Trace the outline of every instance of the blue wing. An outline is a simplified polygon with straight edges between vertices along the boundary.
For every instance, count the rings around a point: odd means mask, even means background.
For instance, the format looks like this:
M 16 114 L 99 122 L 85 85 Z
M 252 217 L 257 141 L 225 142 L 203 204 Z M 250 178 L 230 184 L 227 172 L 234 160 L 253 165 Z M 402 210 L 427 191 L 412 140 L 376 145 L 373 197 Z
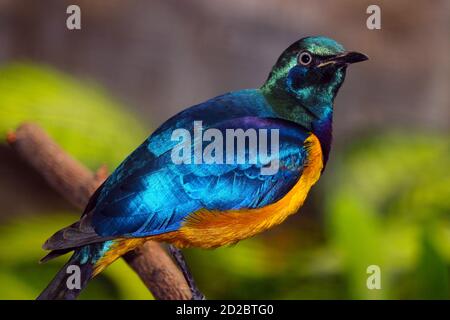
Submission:
M 223 96 L 186 110 L 166 122 L 122 163 L 105 183 L 99 192 L 91 211 L 88 215 L 95 232 L 102 237 L 128 236 L 137 237 L 153 235 L 177 230 L 188 215 L 202 208 L 213 210 L 222 210 L 263 207 L 280 199 L 291 189 L 301 176 L 307 151 L 304 147 L 304 141 L 310 133 L 295 124 L 288 121 L 272 118 L 272 114 L 263 97 L 255 91 L 244 91 Z M 279 129 L 279 169 L 274 175 L 261 175 L 261 169 L 263 165 L 261 161 L 255 164 L 222 164 L 176 164 L 172 161 L 171 152 L 177 141 L 171 141 L 171 133 L 178 128 L 185 128 L 192 132 L 193 121 L 203 121 L 203 129 L 214 128 L 219 130 L 225 135 L 226 129 Z M 192 141 L 192 149 L 196 142 Z

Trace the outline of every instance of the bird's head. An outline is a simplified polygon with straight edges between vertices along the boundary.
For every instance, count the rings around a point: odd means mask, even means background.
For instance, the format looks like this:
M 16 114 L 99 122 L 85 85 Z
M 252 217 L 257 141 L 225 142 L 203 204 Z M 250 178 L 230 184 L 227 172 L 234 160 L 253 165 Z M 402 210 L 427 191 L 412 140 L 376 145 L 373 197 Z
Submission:
M 318 36 L 320 37 L 306 37 L 294 43 L 285 50 L 281 55 L 274 66 L 266 82 L 262 88 L 263 92 L 268 93 L 275 98 L 285 96 L 296 100 L 301 104 L 307 107 L 312 107 L 323 104 L 332 104 L 333 100 L 344 80 L 347 66 L 353 63 L 364 61 L 368 59 L 366 55 L 356 52 L 349 52 L 345 50 L 341 44 L 329 38 Z

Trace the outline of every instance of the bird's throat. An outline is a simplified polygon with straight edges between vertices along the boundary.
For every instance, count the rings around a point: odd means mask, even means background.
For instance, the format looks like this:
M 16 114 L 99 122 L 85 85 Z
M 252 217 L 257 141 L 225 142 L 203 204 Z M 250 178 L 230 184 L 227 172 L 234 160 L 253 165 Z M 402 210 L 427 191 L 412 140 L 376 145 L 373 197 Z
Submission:
M 332 137 L 332 128 L 333 108 L 332 101 L 325 101 L 312 98 L 302 101 L 290 95 L 280 94 L 274 92 L 262 91 L 273 110 L 280 118 L 294 122 L 304 128 L 306 131 L 314 133 L 318 138 L 321 144 L 323 151 L 324 164 L 326 164 L 330 149 Z

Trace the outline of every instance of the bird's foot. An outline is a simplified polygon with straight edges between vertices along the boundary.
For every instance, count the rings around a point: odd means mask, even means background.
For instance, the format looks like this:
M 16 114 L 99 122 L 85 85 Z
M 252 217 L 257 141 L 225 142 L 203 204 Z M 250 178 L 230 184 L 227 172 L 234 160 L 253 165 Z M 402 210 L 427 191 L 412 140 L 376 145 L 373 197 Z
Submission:
M 202 293 L 198 288 L 191 273 L 189 269 L 186 261 L 183 254 L 182 254 L 181 250 L 172 245 L 169 245 L 169 251 L 172 256 L 177 263 L 183 274 L 187 282 L 191 292 L 192 296 L 191 300 L 206 300 L 205 296 Z

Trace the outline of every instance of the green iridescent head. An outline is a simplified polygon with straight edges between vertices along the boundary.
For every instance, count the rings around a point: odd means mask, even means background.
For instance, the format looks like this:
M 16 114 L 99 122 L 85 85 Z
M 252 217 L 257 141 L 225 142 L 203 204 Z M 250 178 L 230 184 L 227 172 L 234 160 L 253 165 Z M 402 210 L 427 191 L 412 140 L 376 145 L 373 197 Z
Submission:
M 347 66 L 352 63 L 368 60 L 367 56 L 357 52 L 347 52 L 342 45 L 329 38 L 323 37 L 306 37 L 294 43 L 282 53 L 272 70 L 266 82 L 262 88 L 263 93 L 278 96 L 283 95 L 287 95 L 297 100 L 304 105 L 331 104 L 344 80 Z

